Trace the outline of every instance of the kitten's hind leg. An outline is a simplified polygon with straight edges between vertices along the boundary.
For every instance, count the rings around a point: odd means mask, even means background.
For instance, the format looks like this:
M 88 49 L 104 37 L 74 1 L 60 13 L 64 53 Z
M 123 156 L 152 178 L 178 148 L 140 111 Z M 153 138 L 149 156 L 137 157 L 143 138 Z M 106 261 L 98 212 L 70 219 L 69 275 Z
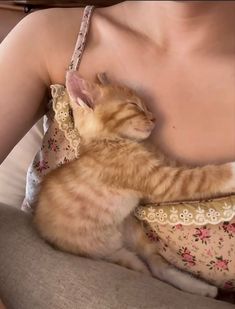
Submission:
M 147 273 L 145 274 L 151 275 L 151 273 L 145 263 L 137 256 L 131 251 L 123 247 L 110 255 L 105 257 L 105 260 L 125 267 L 142 273 Z
M 124 232 L 125 239 L 127 246 L 137 253 L 146 263 L 151 271 L 153 276 L 178 288 L 184 291 L 199 295 L 214 297 L 217 295 L 217 288 L 202 281 L 185 272 L 183 272 L 171 265 L 163 258 L 158 254 L 158 248 L 157 243 L 152 243 L 147 237 L 141 224 L 137 219 L 130 215 L 125 221 L 124 226 Z
M 184 291 L 194 294 L 216 298 L 218 291 L 217 287 L 211 285 L 194 277 L 188 273 L 181 271 L 173 266 L 167 263 L 167 261 L 163 259 L 160 255 L 156 254 L 152 254 L 152 255 L 148 257 L 147 262 L 154 276 L 161 280 L 171 284 L 176 287 Z

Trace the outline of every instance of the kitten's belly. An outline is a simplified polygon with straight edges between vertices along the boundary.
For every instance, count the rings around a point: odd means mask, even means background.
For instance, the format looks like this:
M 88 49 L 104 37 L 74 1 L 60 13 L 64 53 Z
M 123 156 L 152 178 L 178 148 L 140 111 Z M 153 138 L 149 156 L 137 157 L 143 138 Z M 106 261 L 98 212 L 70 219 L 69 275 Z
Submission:
M 133 191 L 129 190 L 123 190 L 111 188 L 106 188 L 102 185 L 93 187 L 89 185 L 80 185 L 76 198 L 76 200 L 81 208 L 87 212 L 91 212 L 89 216 L 93 213 L 97 211 L 97 216 L 104 216 L 107 220 L 119 222 L 123 220 L 139 203 L 139 198 L 137 193 Z
M 111 194 L 105 198 L 103 201 L 101 198 L 101 202 L 97 201 L 104 211 L 108 209 L 111 216 L 112 216 L 111 221 L 116 221 L 114 222 L 120 223 L 137 207 L 139 200 L 139 198 L 133 196 L 127 195 L 122 196 L 122 192 L 119 193 L 121 194 Z

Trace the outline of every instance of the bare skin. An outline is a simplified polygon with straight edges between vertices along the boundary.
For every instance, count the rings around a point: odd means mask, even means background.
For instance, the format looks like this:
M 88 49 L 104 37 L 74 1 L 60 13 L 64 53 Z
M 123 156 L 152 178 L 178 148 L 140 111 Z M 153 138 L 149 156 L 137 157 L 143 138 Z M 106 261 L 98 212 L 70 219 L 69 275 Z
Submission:
M 114 80 L 122 82 L 137 89 L 147 101 L 159 122 L 152 138 L 168 155 L 185 163 L 196 164 L 217 163 L 235 160 L 235 42 L 234 38 L 235 20 L 235 1 L 210 1 L 206 2 L 176 1 L 128 1 L 112 7 L 95 9 L 88 41 L 79 71 L 84 77 L 94 79 L 95 72 L 106 71 Z M 2 160 L 21 137 L 43 113 L 45 106 L 45 96 L 51 83 L 64 83 L 65 70 L 68 66 L 74 47 L 82 14 L 82 8 L 52 9 L 38 12 L 29 16 L 16 27 L 0 47 L 0 112 L 1 120 L 0 133 L 1 145 L 0 156 Z
M 6 308 L 1 301 L 0 299 L 0 309 L 6 309 Z

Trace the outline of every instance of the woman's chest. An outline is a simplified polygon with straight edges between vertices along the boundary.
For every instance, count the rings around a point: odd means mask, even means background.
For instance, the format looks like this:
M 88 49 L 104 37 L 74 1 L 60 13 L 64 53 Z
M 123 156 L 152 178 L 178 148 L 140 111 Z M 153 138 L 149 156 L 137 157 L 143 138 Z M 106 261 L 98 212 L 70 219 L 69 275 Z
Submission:
M 156 144 L 168 155 L 185 163 L 200 164 L 220 162 L 235 160 L 235 57 L 231 56 L 225 57 L 191 56 L 179 57 L 175 54 L 169 55 L 142 43 L 130 36 L 126 36 L 122 33 L 109 31 L 106 38 L 102 38 L 98 44 L 93 44 L 92 37 L 88 42 L 78 72 L 87 79 L 94 79 L 97 72 L 106 72 L 113 81 L 125 84 L 135 89 L 144 99 L 150 110 L 154 113 L 157 120 L 155 129 L 152 135 L 152 141 Z
M 156 126 L 151 138 L 154 143 L 168 155 L 185 163 L 196 164 L 217 163 L 235 160 L 235 60 L 218 61 L 202 59 L 188 60 L 168 59 L 156 56 L 144 55 L 137 50 L 135 54 L 117 52 L 117 57 L 110 58 L 108 54 L 106 60 L 92 69 L 96 72 L 103 70 L 107 72 L 112 80 L 126 84 L 135 89 L 145 100 L 150 110 L 156 115 Z
M 169 155 L 183 162 L 195 164 L 216 163 L 235 160 L 235 66 L 210 64 L 197 63 L 183 67 L 183 62 L 181 66 L 177 64 L 163 67 L 161 64 L 152 68 L 152 72 L 146 73 L 146 82 L 140 83 L 140 89 L 146 98 L 150 108 L 156 116 L 157 124 L 152 136 L 152 140 L 165 152 Z

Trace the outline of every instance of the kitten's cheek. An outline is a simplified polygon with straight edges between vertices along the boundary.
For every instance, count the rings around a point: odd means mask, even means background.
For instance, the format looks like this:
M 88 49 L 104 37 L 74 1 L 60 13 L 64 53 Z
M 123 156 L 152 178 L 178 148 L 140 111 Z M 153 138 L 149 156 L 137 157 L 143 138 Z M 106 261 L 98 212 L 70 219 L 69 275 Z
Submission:
M 152 131 L 153 130 L 149 130 L 137 128 L 135 130 L 136 135 L 138 136 L 140 140 L 143 139 L 143 140 L 148 138 L 150 135 Z
M 147 132 L 146 133 L 146 138 L 145 136 L 146 140 L 151 134 L 152 130 L 151 130 Z
M 151 130 L 146 130 L 146 128 L 141 128 L 137 127 L 133 129 L 137 132 L 144 133 L 144 134 L 149 132 Z

